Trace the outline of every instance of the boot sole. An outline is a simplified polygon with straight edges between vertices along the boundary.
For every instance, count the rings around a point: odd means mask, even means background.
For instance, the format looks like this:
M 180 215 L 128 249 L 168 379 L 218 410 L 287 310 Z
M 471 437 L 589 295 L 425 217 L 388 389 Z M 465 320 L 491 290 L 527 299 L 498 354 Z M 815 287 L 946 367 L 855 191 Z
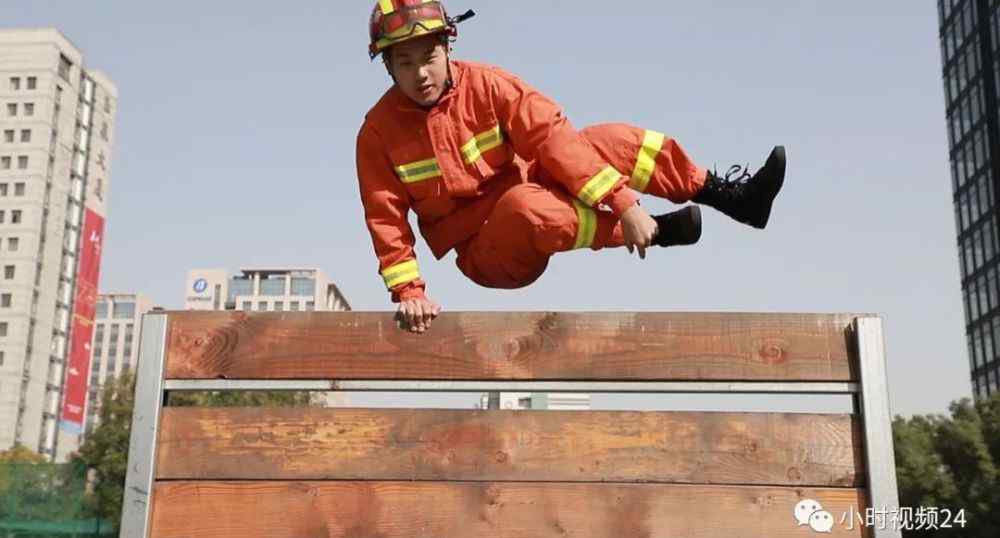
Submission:
M 767 200 L 766 208 L 760 218 L 750 224 L 751 226 L 761 229 L 765 228 L 769 220 L 774 200 L 783 186 L 786 167 L 786 156 L 784 146 L 775 146 L 768 158 L 763 168 L 773 178 L 768 187 L 761 195 Z

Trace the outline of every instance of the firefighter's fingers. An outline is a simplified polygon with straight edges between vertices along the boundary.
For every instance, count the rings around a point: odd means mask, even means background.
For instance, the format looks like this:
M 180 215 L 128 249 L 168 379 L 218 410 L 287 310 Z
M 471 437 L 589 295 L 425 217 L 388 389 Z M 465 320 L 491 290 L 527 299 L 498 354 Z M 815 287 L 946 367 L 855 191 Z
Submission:
M 400 328 L 409 330 L 413 330 L 413 317 L 412 313 L 413 309 L 413 300 L 405 300 L 400 303 L 399 316 Z
M 421 301 L 414 301 L 413 306 L 411 328 L 416 332 L 423 332 L 423 316 L 422 305 Z
M 405 320 L 407 327 L 410 331 L 416 331 L 415 320 L 415 310 L 416 306 L 415 301 L 411 300 L 407 300 L 405 309 Z
M 639 253 L 640 260 L 641 259 L 645 259 L 646 253 L 646 245 L 642 243 L 638 243 L 637 246 Z

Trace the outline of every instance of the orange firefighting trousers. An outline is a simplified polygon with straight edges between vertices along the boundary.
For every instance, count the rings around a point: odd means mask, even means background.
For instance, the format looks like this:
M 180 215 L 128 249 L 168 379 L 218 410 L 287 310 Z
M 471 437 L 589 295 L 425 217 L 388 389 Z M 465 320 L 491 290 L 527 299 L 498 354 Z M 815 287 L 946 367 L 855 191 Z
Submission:
M 467 277 L 484 287 L 512 289 L 530 285 L 543 274 L 553 253 L 588 247 L 594 250 L 624 246 L 621 222 L 608 210 L 587 208 L 578 202 L 540 168 L 535 166 L 531 182 L 514 185 L 500 197 L 478 234 L 456 246 L 456 264 Z M 705 182 L 706 170 L 695 165 L 675 140 L 655 132 L 624 124 L 600 124 L 579 131 L 597 152 L 622 174 L 631 176 L 629 185 L 633 190 L 679 203 L 690 201 Z

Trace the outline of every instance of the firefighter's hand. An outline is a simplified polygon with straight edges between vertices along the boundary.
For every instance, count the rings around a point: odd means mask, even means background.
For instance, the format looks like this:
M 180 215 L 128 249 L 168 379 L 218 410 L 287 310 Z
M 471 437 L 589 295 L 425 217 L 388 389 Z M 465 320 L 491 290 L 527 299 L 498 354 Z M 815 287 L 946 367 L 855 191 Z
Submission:
M 397 319 L 400 323 L 400 328 L 409 329 L 411 332 L 422 333 L 429 328 L 431 322 L 440 312 L 442 308 L 438 304 L 426 297 L 420 297 L 401 300 L 397 314 Z
M 651 245 L 658 232 L 658 227 L 656 221 L 639 204 L 635 204 L 628 209 L 622 214 L 621 221 L 625 245 L 631 254 L 637 247 L 641 259 L 645 259 L 646 248 Z

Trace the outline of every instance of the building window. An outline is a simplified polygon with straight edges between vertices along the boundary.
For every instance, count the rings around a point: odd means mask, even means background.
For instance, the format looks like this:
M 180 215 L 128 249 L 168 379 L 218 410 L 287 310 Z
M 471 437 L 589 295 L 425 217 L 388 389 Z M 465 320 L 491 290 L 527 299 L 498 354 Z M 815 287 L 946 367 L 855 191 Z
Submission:
M 0 169 L 6 170 L 11 168 L 12 162 L 12 158 L 9 156 L 0 157 Z
M 107 301 L 103 300 L 98 300 L 95 306 L 95 318 L 108 318 L 108 310 Z M 98 325 L 98 329 L 102 329 L 104 325 Z
M 4 365 L 5 353 L 4 351 L 0 351 L 0 367 L 2 367 Z
M 213 310 L 220 310 L 221 294 L 221 285 L 219 284 L 214 285 L 213 306 Z
M 101 129 L 101 133 L 100 133 L 103 140 L 107 141 L 109 139 L 108 128 L 108 123 L 103 121 Z
M 259 301 L 261 302 L 258 302 L 258 311 L 267 311 L 267 302 L 263 301 Z
M 111 101 L 109 96 L 105 96 L 104 103 L 104 109 L 105 113 L 110 114 L 111 112 Z
M 306 304 L 306 311 L 314 311 L 315 307 L 315 305 L 314 301 L 308 301 Z
M 15 132 L 13 129 L 9 129 L 4 131 L 4 142 L 7 143 L 13 143 L 15 139 Z
M 11 223 L 13 224 L 17 224 L 21 222 L 22 218 L 22 211 L 20 210 L 12 210 L 11 215 Z
M 23 156 L 18 156 L 18 169 L 27 169 L 29 161 L 28 160 L 28 156 L 22 155 Z
M 4 197 L 8 195 L 8 184 L 6 183 L 0 183 L 0 197 Z
M 297 301 L 292 301 L 289 303 L 290 309 L 290 311 L 299 311 L 300 305 L 301 304 Z
M 124 342 L 123 357 L 127 359 L 131 358 L 132 354 L 133 344 L 133 326 L 130 324 L 126 326 L 126 332 Z
M 251 311 L 252 309 L 252 302 L 250 301 L 244 301 L 243 303 L 242 301 L 241 309 L 244 311 Z
M 285 280 L 282 276 L 277 278 L 273 278 L 261 279 L 260 284 L 260 295 L 271 296 L 281 296 L 285 295 Z
M 29 129 L 25 129 L 21 131 L 20 136 L 20 142 L 24 143 L 28 143 L 31 142 L 31 130 Z
M 3 293 L 5 294 L 0 294 L 0 307 L 6 308 L 10 308 L 12 304 L 12 294 L 8 293 Z
M 7 280 L 13 280 L 15 277 L 15 265 L 6 265 L 4 268 L 4 278 Z
M 5 221 L 5 217 L 6 213 L 4 210 L 0 210 L 0 224 L 3 224 Z
M 104 330 L 105 324 L 97 324 L 94 336 L 94 349 L 93 354 L 95 358 L 99 359 L 103 352 Z
M 133 319 L 135 316 L 135 302 L 114 302 L 112 314 L 114 319 Z M 111 330 L 113 335 L 117 334 L 117 326 L 113 326 Z
M 231 303 L 235 303 L 238 296 L 249 296 L 253 295 L 253 281 L 245 278 L 230 278 L 228 285 L 227 302 Z M 99 189 L 100 187 L 100 178 L 99 180 Z M 244 310 L 250 310 L 248 307 Z
M 24 112 L 25 116 L 33 116 L 34 112 L 34 104 L 32 103 L 24 103 Z
M 68 82 L 70 81 L 70 76 L 72 67 L 72 63 L 66 56 L 61 54 L 59 63 L 58 72 L 59 76 Z
M 8 322 L 0 322 L 0 337 L 6 337 L 8 334 Z
M 19 238 L 13 237 L 8 239 L 8 251 L 13 252 L 18 251 L 19 245 Z
M 12 91 L 16 91 L 20 89 L 20 78 L 18 77 L 10 77 L 9 81 L 10 83 L 10 88 Z
M 37 77 L 31 76 L 32 77 L 27 77 L 27 88 L 28 90 L 32 90 L 36 89 L 37 85 Z
M 311 278 L 293 277 L 291 280 L 291 295 L 300 296 L 314 296 L 315 294 L 316 280 Z
M 11 103 L 7 105 L 7 115 L 11 117 L 13 117 L 17 115 L 17 104 L 15 103 Z
M 274 310 L 277 311 L 284 311 L 284 305 L 283 301 L 276 301 L 274 304 Z
M 119 329 L 119 325 L 114 324 L 110 326 L 109 342 L 108 343 L 109 347 L 108 356 L 111 358 L 112 362 L 117 355 L 118 347 Z M 109 361 L 108 369 L 113 369 L 112 363 Z
M 25 196 L 25 183 L 20 182 L 15 184 L 14 191 L 14 196 Z M 6 196 L 6 183 L 3 186 L 2 192 L 0 192 L 0 195 Z

